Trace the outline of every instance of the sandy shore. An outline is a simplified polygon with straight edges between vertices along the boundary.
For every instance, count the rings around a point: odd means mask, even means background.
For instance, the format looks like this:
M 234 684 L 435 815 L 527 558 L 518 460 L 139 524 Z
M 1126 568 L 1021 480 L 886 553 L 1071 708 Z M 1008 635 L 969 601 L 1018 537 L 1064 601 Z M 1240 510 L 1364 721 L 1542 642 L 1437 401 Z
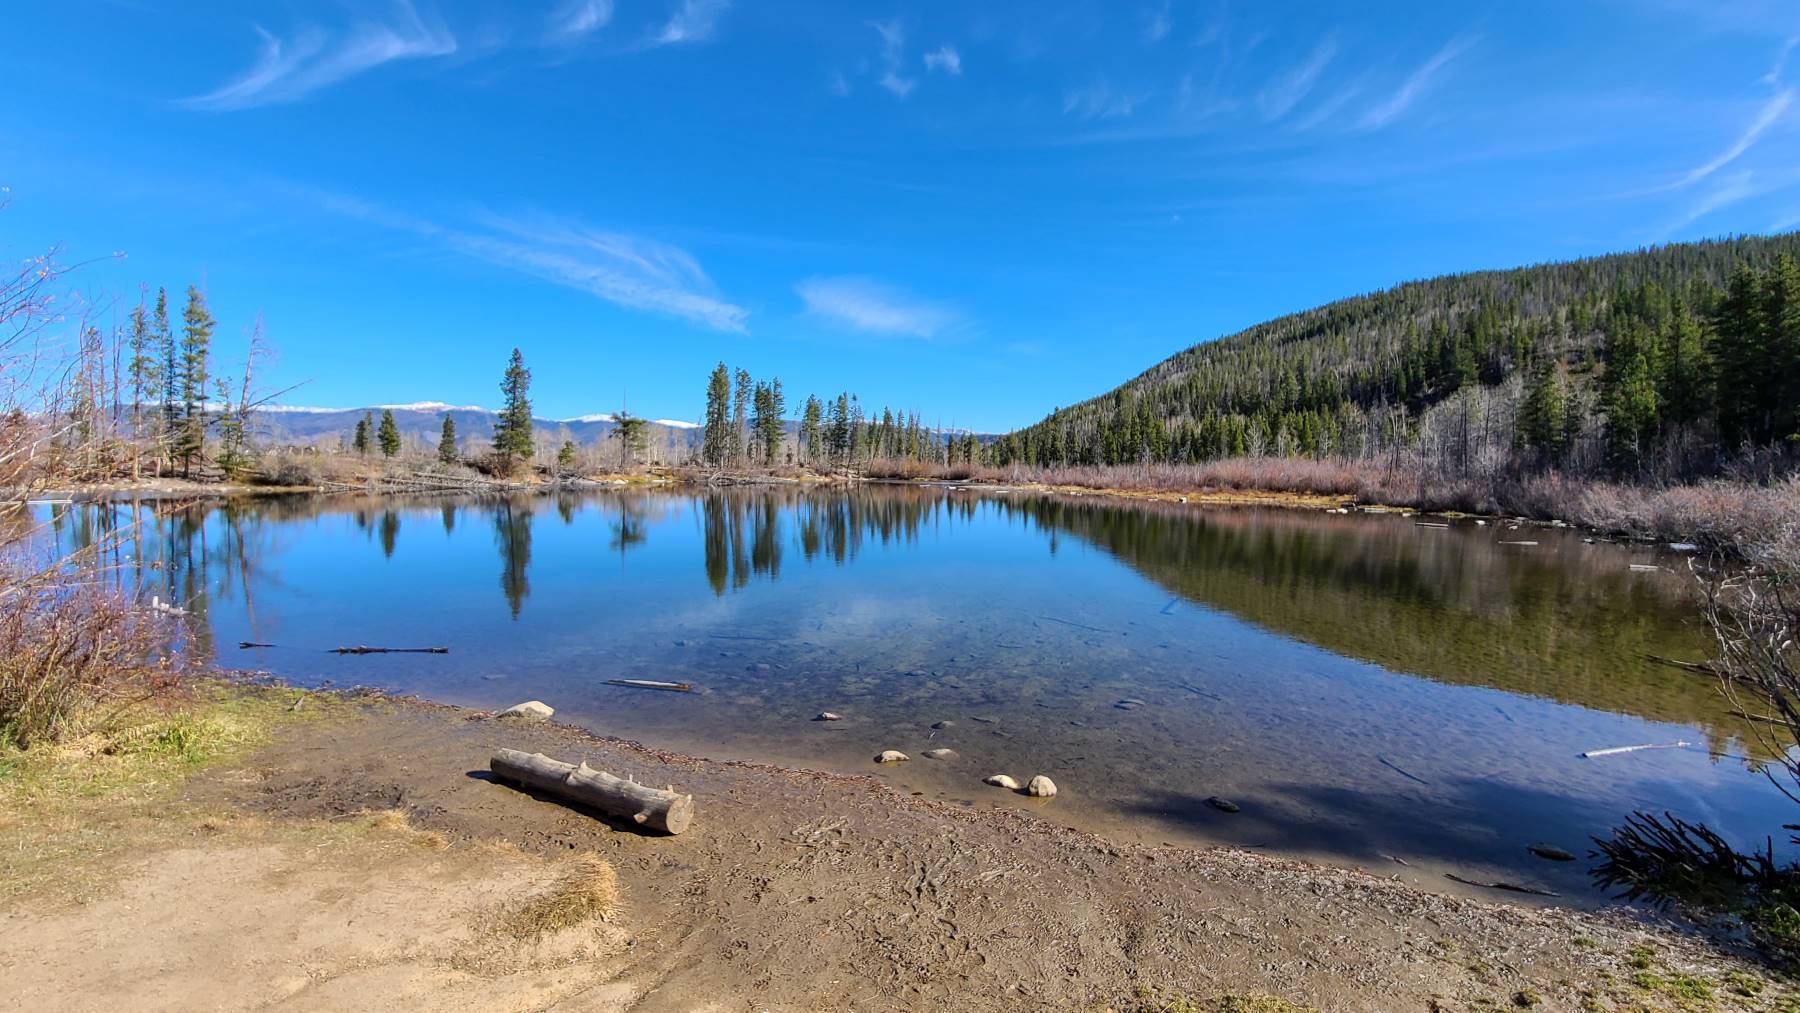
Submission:
M 1013 810 L 969 810 L 902 795 L 872 779 L 677 756 L 564 727 L 403 700 L 318 703 L 330 714 L 282 723 L 264 746 L 132 798 L 18 808 L 0 831 L 12 852 L 60 857 L 16 870 L 27 887 L 0 900 L 0 1006 L 8 1009 L 361 1008 L 377 994 L 393 1009 L 1214 1009 L 1219 996 L 1265 995 L 1324 1010 L 1464 1010 L 1536 1004 L 1545 1009 L 1781 1009 L 1786 994 L 1760 967 L 1683 928 L 1626 908 L 1597 913 L 1520 906 L 1423 892 L 1367 873 L 1317 867 L 1241 851 L 1162 848 L 1114 843 Z M 486 760 L 497 746 L 537 751 L 695 794 L 697 825 L 681 837 L 656 837 L 490 780 Z M 528 943 L 492 931 L 508 900 L 549 887 L 577 856 L 602 855 L 616 870 L 622 901 L 615 917 Z

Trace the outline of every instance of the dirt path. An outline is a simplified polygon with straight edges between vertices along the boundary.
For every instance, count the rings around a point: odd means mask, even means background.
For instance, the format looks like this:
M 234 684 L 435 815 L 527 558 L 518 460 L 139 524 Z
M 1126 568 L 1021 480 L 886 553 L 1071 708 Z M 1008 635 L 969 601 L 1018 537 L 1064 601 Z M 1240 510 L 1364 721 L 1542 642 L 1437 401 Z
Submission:
M 228 813 L 261 830 L 174 841 L 120 870 L 116 884 L 82 905 L 15 905 L 0 922 L 0 1007 L 24 1009 L 209 1008 L 351 1009 L 379 994 L 386 1009 L 1165 1009 L 1166 997 L 1262 992 L 1331 1011 L 1458 1010 L 1535 1003 L 1542 1009 L 1781 1009 L 1774 985 L 1748 986 L 1750 968 L 1700 941 L 1621 912 L 1599 915 L 1518 907 L 1427 893 L 1359 872 L 1325 869 L 1244 853 L 1116 845 L 1009 810 L 967 810 L 902 796 L 872 780 L 670 756 L 553 725 L 520 725 L 444 706 L 376 704 L 357 717 L 292 730 L 239 765 L 195 777 L 174 809 L 186 813 Z M 696 829 L 678 838 L 653 838 L 486 779 L 486 758 L 497 745 L 543 752 L 695 793 Z M 572 855 L 601 854 L 616 868 L 623 898 L 620 917 L 587 933 L 522 949 L 485 947 L 481 927 L 506 901 L 552 880 Z M 338 825 L 367 810 L 398 810 L 439 849 L 375 834 L 317 843 L 305 828 Z

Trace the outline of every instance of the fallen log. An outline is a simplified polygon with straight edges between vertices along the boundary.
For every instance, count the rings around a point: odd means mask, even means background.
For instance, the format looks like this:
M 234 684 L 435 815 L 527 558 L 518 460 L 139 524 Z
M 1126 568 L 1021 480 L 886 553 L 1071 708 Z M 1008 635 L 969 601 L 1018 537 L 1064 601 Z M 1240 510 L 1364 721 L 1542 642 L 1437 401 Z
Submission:
M 653 680 L 631 679 L 610 679 L 605 681 L 607 685 L 681 692 L 693 692 L 692 684 L 681 682 L 670 682 Z
M 657 789 L 590 768 L 585 763 L 569 764 L 544 755 L 503 748 L 495 751 L 490 762 L 490 770 L 498 778 L 528 786 L 575 801 L 615 816 L 630 818 L 637 824 L 673 835 L 680 834 L 690 826 L 693 818 L 693 796 L 676 793 L 671 789 Z
M 343 655 L 361 655 L 395 653 L 416 653 L 445 654 L 449 653 L 449 647 L 397 648 L 361 646 L 347 646 L 332 649 L 331 653 Z
M 239 649 L 271 648 L 275 646 L 274 644 L 249 641 L 240 641 L 239 645 Z

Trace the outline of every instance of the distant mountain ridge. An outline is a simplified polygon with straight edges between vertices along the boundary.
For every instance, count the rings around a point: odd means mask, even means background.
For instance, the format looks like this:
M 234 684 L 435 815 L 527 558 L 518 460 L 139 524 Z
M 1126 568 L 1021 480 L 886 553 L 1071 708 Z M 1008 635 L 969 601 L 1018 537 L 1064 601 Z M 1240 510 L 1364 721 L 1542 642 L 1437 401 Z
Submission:
M 467 449 L 470 441 L 491 441 L 498 412 L 481 406 L 461 406 L 432 401 L 342 408 L 298 405 L 266 405 L 255 409 L 253 427 L 263 441 L 275 444 L 318 445 L 350 440 L 358 420 L 370 413 L 378 419 L 383 411 L 391 412 L 404 440 L 436 446 L 446 414 L 453 420 L 459 442 Z M 581 446 L 603 443 L 617 428 L 613 413 L 595 413 L 564 419 L 533 417 L 534 428 L 547 439 L 569 438 Z M 699 425 L 681 420 L 661 419 L 649 421 L 649 439 L 679 449 L 698 445 Z

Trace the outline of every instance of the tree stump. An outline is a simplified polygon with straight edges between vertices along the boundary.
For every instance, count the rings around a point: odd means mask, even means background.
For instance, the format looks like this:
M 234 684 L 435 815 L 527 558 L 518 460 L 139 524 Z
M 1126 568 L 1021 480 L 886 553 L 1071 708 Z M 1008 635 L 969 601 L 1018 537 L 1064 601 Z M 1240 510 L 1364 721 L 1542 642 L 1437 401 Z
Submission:
M 615 816 L 629 818 L 640 825 L 673 835 L 680 834 L 690 826 L 693 818 L 693 796 L 650 787 L 588 767 L 585 763 L 569 764 L 544 755 L 500 748 L 492 756 L 489 767 L 496 777 L 528 786 L 575 801 Z

